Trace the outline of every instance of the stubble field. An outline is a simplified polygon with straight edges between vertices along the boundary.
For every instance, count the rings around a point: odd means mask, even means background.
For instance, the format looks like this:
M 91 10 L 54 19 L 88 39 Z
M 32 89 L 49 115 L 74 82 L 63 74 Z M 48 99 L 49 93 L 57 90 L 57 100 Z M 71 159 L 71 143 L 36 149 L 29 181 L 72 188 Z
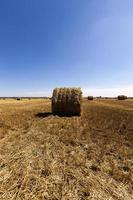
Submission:
M 133 100 L 120 101 L 114 100 L 97 100 L 91 101 L 83 100 L 82 105 L 83 109 L 81 117 L 65 117 L 53 116 L 51 112 L 51 104 L 50 100 L 24 100 L 20 101 L 12 100 L 0 100 L 0 200 L 88 200 L 129 200 L 133 199 Z

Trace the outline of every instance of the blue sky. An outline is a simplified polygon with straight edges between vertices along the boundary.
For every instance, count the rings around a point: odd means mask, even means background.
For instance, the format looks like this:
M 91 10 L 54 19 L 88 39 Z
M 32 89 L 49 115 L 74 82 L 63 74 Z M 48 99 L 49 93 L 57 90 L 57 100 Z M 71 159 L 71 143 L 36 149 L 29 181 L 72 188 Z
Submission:
M 41 96 L 50 95 L 55 87 L 79 86 L 83 89 L 84 95 L 93 95 L 114 96 L 123 93 L 133 97 L 133 0 L 1 0 L 0 3 L 0 96 Z

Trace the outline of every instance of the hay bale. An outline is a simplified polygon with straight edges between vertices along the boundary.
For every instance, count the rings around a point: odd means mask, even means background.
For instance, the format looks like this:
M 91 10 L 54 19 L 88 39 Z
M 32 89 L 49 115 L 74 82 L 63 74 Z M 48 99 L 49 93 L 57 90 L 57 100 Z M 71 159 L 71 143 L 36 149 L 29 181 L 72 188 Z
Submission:
M 22 100 L 23 99 L 18 97 L 17 100 L 18 101 Z
M 82 93 L 80 88 L 57 88 L 53 90 L 52 103 L 52 110 L 53 114 L 68 116 L 76 115 L 80 116 L 81 114 L 81 105 Z
M 118 98 L 118 100 L 126 100 L 127 98 L 127 96 L 123 95 L 119 95 Z
M 93 100 L 93 96 L 88 96 L 87 100 L 88 99 L 89 100 Z

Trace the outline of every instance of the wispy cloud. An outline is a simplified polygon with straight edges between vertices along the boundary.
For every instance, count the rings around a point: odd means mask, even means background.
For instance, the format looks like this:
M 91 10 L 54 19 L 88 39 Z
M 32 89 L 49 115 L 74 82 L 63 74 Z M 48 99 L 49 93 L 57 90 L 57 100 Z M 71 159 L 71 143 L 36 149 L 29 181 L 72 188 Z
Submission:
M 90 95 L 97 96 L 105 96 L 114 97 L 122 94 L 126 95 L 130 97 L 133 97 L 133 86 L 129 86 L 125 87 L 121 87 L 105 88 L 84 88 L 83 91 L 83 95 L 86 96 Z
M 126 95 L 130 97 L 133 97 L 133 86 L 128 86 L 126 87 L 116 87 L 108 88 L 110 87 L 104 88 L 91 88 L 93 87 L 87 88 L 82 88 L 83 94 L 83 96 L 90 96 L 88 95 L 96 96 L 100 96 L 115 97 L 122 94 Z M 17 92 L 13 94 L 8 95 L 6 94 L 1 94 L 0 96 L 20 96 L 33 97 L 37 97 L 52 96 L 53 89 L 49 88 L 51 89 L 37 90 L 39 91 L 18 92 L 17 94 Z
M 48 96 L 52 96 L 52 91 L 48 90 L 43 90 L 45 91 L 32 91 L 26 92 L 22 94 L 18 95 L 21 96 L 35 97 L 39 97 Z

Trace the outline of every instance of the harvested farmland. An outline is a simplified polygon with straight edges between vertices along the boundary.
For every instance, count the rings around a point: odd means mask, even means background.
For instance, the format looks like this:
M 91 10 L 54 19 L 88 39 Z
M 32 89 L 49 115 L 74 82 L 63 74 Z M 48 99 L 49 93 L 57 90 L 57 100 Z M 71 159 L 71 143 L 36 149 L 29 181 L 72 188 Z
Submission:
M 61 117 L 52 113 L 50 100 L 22 100 L 24 101 L 8 100 L 0 100 L 0 200 L 9 200 L 13 199 L 18 200 L 37 200 L 48 199 L 79 200 L 84 199 L 101 200 L 105 199 L 116 200 L 128 200 L 133 199 L 133 156 L 133 101 L 101 100 L 92 100 L 94 101 L 83 100 L 82 104 L 83 108 L 81 117 Z

